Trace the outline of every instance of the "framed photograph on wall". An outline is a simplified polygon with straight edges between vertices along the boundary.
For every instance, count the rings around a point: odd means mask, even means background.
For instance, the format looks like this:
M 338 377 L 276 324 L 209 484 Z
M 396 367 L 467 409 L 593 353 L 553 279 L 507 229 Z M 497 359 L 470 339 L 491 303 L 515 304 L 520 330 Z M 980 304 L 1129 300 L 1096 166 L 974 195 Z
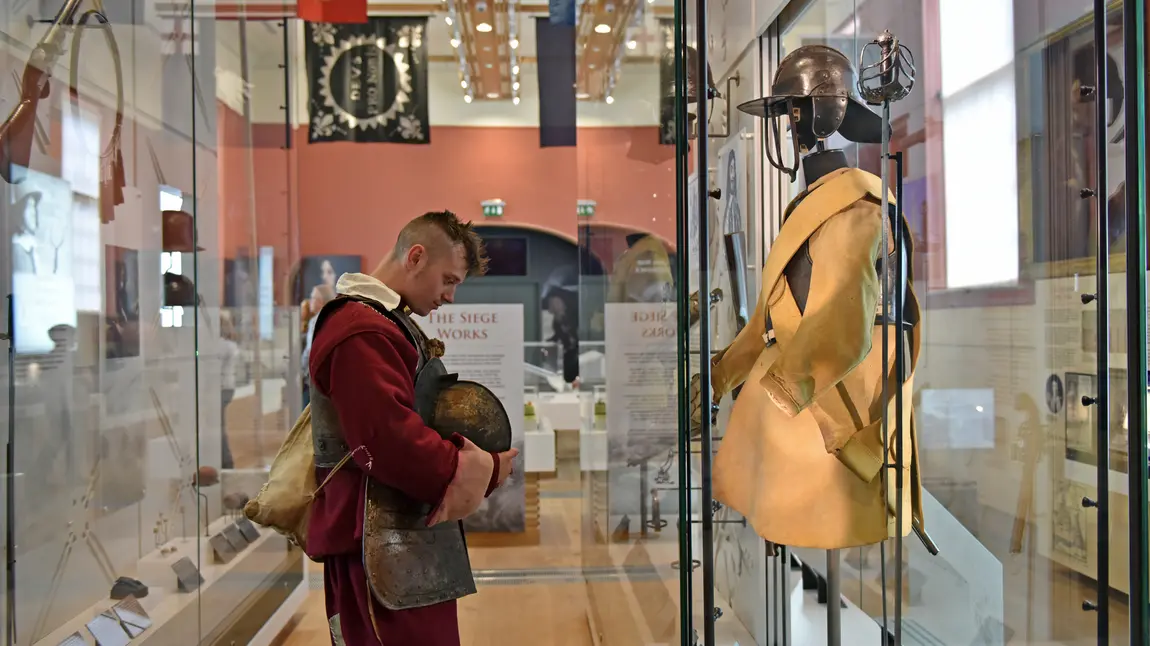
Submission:
M 343 273 L 353 273 L 362 271 L 362 258 L 357 255 L 324 255 L 322 256 L 309 256 L 302 259 L 296 293 L 296 302 L 298 303 L 309 298 L 313 289 L 318 286 L 326 284 L 334 291 L 337 280 Z
M 1090 465 L 1097 465 L 1095 410 L 1094 406 L 1084 406 L 1081 400 L 1083 396 L 1096 396 L 1096 379 L 1094 375 L 1068 372 L 1065 376 L 1065 453 L 1066 459 Z
M 140 355 L 139 262 L 139 250 L 111 245 L 105 245 L 105 253 L 105 353 L 107 359 L 134 357 Z
M 1052 552 L 1071 562 L 1083 565 L 1088 564 L 1088 537 L 1089 533 L 1087 512 L 1080 502 L 1089 492 L 1083 484 L 1066 480 L 1056 481 L 1056 489 L 1052 500 L 1053 506 L 1051 515 L 1052 531 Z
M 1020 212 L 1020 258 L 1023 275 L 1033 279 L 1094 274 L 1100 199 L 1083 199 L 1081 191 L 1086 188 L 1095 189 L 1094 169 L 1101 163 L 1106 163 L 1108 180 L 1104 196 L 1109 208 L 1106 226 L 1112 257 L 1111 266 L 1123 266 L 1125 251 L 1125 192 L 1124 177 L 1126 141 L 1124 127 L 1125 72 L 1122 63 L 1123 40 L 1120 9 L 1112 9 L 1107 15 L 1107 98 L 1106 131 L 1100 133 L 1095 126 L 1095 98 L 1080 91 L 1085 87 L 1096 87 L 1093 24 L 1089 14 L 1016 56 L 1019 78 L 1043 79 L 1020 89 L 1017 97 L 1020 113 L 1030 115 L 1018 133 L 1020 169 L 1030 168 L 1028 182 L 1019 184 L 1019 200 L 1032 206 Z M 1105 159 L 1098 160 L 1098 137 L 1105 137 Z
M 1128 383 L 1126 370 L 1113 368 L 1110 372 L 1109 395 L 1109 433 L 1110 437 L 1109 450 L 1109 470 L 1122 473 L 1128 473 L 1129 442 L 1128 403 Z

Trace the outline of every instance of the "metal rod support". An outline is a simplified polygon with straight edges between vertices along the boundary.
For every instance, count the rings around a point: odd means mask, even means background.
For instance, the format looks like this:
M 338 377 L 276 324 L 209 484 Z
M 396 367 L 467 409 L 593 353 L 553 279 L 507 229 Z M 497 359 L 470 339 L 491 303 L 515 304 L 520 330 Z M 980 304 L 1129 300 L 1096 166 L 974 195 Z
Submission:
M 888 369 L 886 363 L 889 356 L 889 321 L 892 314 L 890 310 L 890 286 L 887 277 L 890 248 L 890 227 L 885 225 L 889 220 L 889 167 L 890 163 L 889 144 L 890 100 L 886 99 L 882 104 L 881 167 L 881 217 L 884 223 L 881 239 L 880 271 L 883 333 L 881 335 L 881 347 L 883 368 Z M 883 379 L 881 398 L 881 421 L 882 447 L 884 460 L 890 460 L 889 432 L 890 425 L 888 404 L 890 400 L 889 379 Z M 880 560 L 882 588 L 881 593 L 884 631 L 889 629 L 889 622 L 887 598 L 887 572 L 885 554 L 886 550 L 885 543 L 882 549 L 884 557 Z M 889 496 L 891 475 L 889 469 L 882 469 L 880 473 L 883 496 Z M 901 634 L 896 620 L 894 631 L 894 646 L 901 646 Z M 889 509 L 884 505 L 884 521 L 889 522 Z M 896 551 L 901 543 L 901 537 L 896 535 L 895 539 Z M 831 619 L 828 613 L 828 639 L 832 639 L 829 632 Z M 833 639 L 839 639 L 837 627 Z M 896 477 L 901 480 L 901 472 Z
M 709 153 L 707 88 L 708 83 L 707 0 L 696 0 L 696 22 L 695 29 L 697 56 L 696 78 L 699 89 L 697 93 L 698 137 L 695 141 L 697 159 L 696 166 L 699 194 L 698 199 L 697 228 L 699 238 L 698 283 L 701 293 L 709 290 L 709 228 L 708 173 Z M 710 511 L 712 498 L 712 455 L 705 451 L 700 455 L 701 499 L 702 510 L 701 539 L 703 622 L 703 646 L 715 646 L 715 619 L 713 611 L 715 604 L 714 571 L 714 524 Z M 704 307 L 699 312 L 699 349 L 702 357 L 709 357 L 711 348 L 710 321 L 710 308 Z M 712 401 L 710 360 L 702 360 L 700 364 L 700 397 L 703 402 Z M 701 439 L 703 445 L 709 445 L 712 440 L 712 421 L 710 415 L 701 415 Z
M 679 278 L 676 290 L 678 325 L 677 341 L 678 445 L 678 499 L 679 503 L 677 527 L 684 527 L 691 514 L 691 493 L 690 447 L 691 443 L 690 398 L 682 395 L 689 391 L 691 339 L 689 332 L 690 313 L 687 285 L 690 268 L 689 254 L 680 252 L 677 256 Z M 676 215 L 675 228 L 677 249 L 688 249 L 690 237 L 687 188 L 689 171 L 689 140 L 686 99 L 687 71 L 685 16 L 685 0 L 674 0 L 674 19 L 673 23 L 675 71 L 674 115 L 676 186 Z M 680 644 L 685 642 L 695 634 L 691 609 L 694 564 L 691 532 L 679 532 L 679 563 L 688 563 L 691 567 L 679 568 L 679 596 L 681 604 L 679 616 Z
M 895 160 L 895 185 L 896 189 L 895 220 L 893 227 L 896 258 L 894 312 L 896 325 L 895 372 L 897 379 L 894 391 L 895 405 L 895 463 L 898 468 L 896 472 L 896 518 L 897 536 L 895 540 L 895 644 L 901 644 L 901 632 L 903 599 L 904 539 L 902 532 L 904 517 L 904 472 L 903 384 L 906 377 L 906 329 L 904 322 L 905 281 L 906 262 L 910 259 L 904 252 L 903 206 L 903 153 L 899 151 L 890 156 Z
M 1126 286 L 1128 406 L 1129 467 L 1128 474 L 1130 592 L 1129 597 L 1130 619 L 1129 642 L 1133 644 L 1150 644 L 1150 602 L 1148 598 L 1147 521 L 1147 388 L 1146 247 L 1145 190 L 1145 154 L 1146 84 L 1144 72 L 1146 7 L 1144 2 L 1124 2 L 1122 6 L 1124 67 L 1127 86 L 1124 99 L 1126 208 Z
M 647 460 L 643 460 L 640 464 L 640 517 L 642 521 L 640 524 L 640 535 L 645 537 L 647 535 L 648 521 L 648 506 L 647 502 L 648 478 L 648 464 Z
M 250 91 L 244 91 L 242 103 L 242 115 L 244 119 L 243 140 L 246 151 L 245 160 L 245 178 L 249 187 L 248 194 L 249 220 L 251 239 L 251 252 L 256 260 L 258 268 L 260 248 L 257 210 L 258 206 L 255 190 L 253 115 L 253 108 Z M 263 401 L 263 334 L 261 317 L 256 315 L 253 319 L 252 336 L 249 340 L 254 348 L 253 372 L 252 379 L 255 391 L 255 402 Z M 248 22 L 246 17 L 241 15 L 238 21 L 238 38 L 241 78 L 245 89 L 251 87 L 250 54 L 248 43 Z M 268 464 L 263 444 L 264 418 L 262 414 L 255 414 L 253 420 L 254 427 L 252 435 L 254 439 L 257 453 L 261 465 Z M 199 254 L 194 254 L 194 258 L 198 260 Z
M 827 596 L 826 610 L 827 614 L 827 646 L 841 646 L 841 609 L 842 601 L 841 586 L 840 553 L 838 549 L 827 550 L 826 592 Z
M 1097 598 L 1094 603 L 1097 614 L 1097 638 L 1099 644 L 1109 644 L 1109 572 L 1110 566 L 1109 543 L 1109 422 L 1109 298 L 1108 294 L 1109 254 L 1107 147 L 1110 139 L 1106 136 L 1108 104 L 1107 5 L 1106 0 L 1094 0 L 1094 39 L 1096 90 L 1094 94 L 1095 112 L 1096 175 L 1094 195 L 1085 199 L 1094 199 L 1097 218 L 1096 290 L 1095 297 L 1097 303 L 1096 400 L 1097 508 L 1097 555 L 1096 568 Z M 1078 405 L 1077 401 L 1066 405 Z
M 193 449 L 195 453 L 195 463 L 197 482 L 199 477 L 200 457 L 198 445 L 201 429 L 201 401 L 199 385 L 201 382 L 199 354 L 200 344 L 200 313 L 208 314 L 201 309 L 202 301 L 198 293 L 200 282 L 198 270 L 200 256 L 199 252 L 192 252 L 193 289 L 197 292 L 194 299 L 193 312 L 195 323 L 193 327 L 193 342 L 196 358 L 193 364 L 194 391 L 193 398 L 194 412 L 193 419 L 196 444 Z M 199 249 L 198 230 L 198 217 L 201 204 L 197 194 L 198 180 L 197 145 L 192 145 L 192 190 L 195 197 L 192 214 L 193 218 L 193 249 Z M 244 92 L 245 110 L 247 125 L 249 169 L 253 167 L 251 144 L 251 126 L 250 93 Z M 245 56 L 243 66 L 244 81 L 248 80 L 246 53 L 246 22 L 241 17 L 240 26 L 241 50 Z M 193 2 L 190 6 L 190 25 L 191 43 L 196 42 L 196 10 Z M 191 101 L 193 142 L 197 140 L 197 101 Z M 189 56 L 189 64 L 192 74 L 192 95 L 196 94 L 196 81 L 195 56 Z M 252 213 L 253 223 L 255 218 L 254 203 L 254 180 L 249 185 L 249 191 L 253 205 Z M 197 604 L 197 622 L 202 626 L 203 616 L 203 604 Z M 257 380 L 255 401 L 262 401 L 261 387 Z M 262 415 L 257 415 L 257 430 L 262 424 Z M 256 373 L 258 378 L 260 368 L 257 360 Z M 254 178 L 254 170 L 249 177 Z M 174 433 L 170 439 L 175 441 Z M 153 389 L 152 394 L 156 397 Z
M 5 462 L 6 466 L 5 486 L 6 490 L 5 536 L 6 601 L 5 646 L 13 646 L 17 640 L 16 606 L 15 507 L 15 435 L 16 423 L 15 352 L 16 343 L 14 321 L 14 296 L 8 293 L 7 300 L 8 379 L 8 429 Z

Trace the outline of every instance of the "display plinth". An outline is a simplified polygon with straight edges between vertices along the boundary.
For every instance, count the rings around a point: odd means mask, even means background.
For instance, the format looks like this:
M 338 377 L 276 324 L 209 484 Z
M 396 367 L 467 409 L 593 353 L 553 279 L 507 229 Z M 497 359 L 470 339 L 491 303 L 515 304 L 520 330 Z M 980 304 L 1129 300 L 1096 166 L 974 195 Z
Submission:
M 146 583 L 152 592 L 161 591 L 173 594 L 177 592 L 178 580 L 172 569 L 181 558 L 188 558 L 199 567 L 203 564 L 213 564 L 212 549 L 206 537 L 197 543 L 195 538 L 179 538 L 168 542 L 163 548 L 173 550 L 165 553 L 159 549 L 143 557 L 137 564 L 136 578 Z
M 229 623 L 240 619 L 236 611 L 250 605 L 249 600 L 283 584 L 284 573 L 298 573 L 292 580 L 304 586 L 302 552 L 290 546 L 285 538 L 273 531 L 263 531 L 259 537 L 227 564 L 214 564 L 206 538 L 201 542 L 200 559 L 196 561 L 195 538 L 188 540 L 188 545 L 179 545 L 174 553 L 160 556 L 160 548 L 140 560 L 137 572 L 124 574 L 137 578 L 149 587 L 149 596 L 138 600 L 153 621 L 153 626 L 132 641 L 133 646 L 143 643 L 165 646 L 186 643 L 190 635 L 204 635 L 227 632 Z M 36 642 L 32 646 L 57 646 L 75 632 L 81 632 L 89 644 L 94 643 L 85 628 L 86 623 L 116 604 L 114 600 L 102 599 Z M 176 576 L 169 563 L 186 557 L 194 561 L 204 580 L 197 592 L 178 593 Z M 216 534 L 233 521 L 221 517 L 208 528 Z
M 581 403 L 580 393 L 540 393 L 536 402 L 537 415 L 551 419 L 552 427 L 557 430 L 576 430 L 582 428 Z
M 537 416 L 537 425 L 535 430 L 525 431 L 524 436 L 524 456 L 525 472 L 530 473 L 546 474 L 556 472 L 556 447 L 555 432 L 549 418 L 545 416 Z
M 608 470 L 608 431 L 585 430 L 580 432 L 580 463 L 582 471 L 600 471 L 604 472 Z

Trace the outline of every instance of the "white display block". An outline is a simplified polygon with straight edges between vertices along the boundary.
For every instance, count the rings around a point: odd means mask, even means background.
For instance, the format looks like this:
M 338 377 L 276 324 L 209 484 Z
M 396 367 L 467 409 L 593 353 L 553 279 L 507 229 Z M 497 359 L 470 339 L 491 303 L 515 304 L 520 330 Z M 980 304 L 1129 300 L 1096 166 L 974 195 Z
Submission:
M 581 470 L 585 472 L 592 471 L 608 471 L 608 431 L 580 431 L 580 458 Z
M 556 470 L 556 447 L 554 430 L 547 417 L 537 417 L 538 425 L 536 430 L 525 432 L 524 453 L 525 472 L 552 473 Z
M 464 521 L 466 530 L 484 532 L 523 532 L 526 524 L 526 501 L 524 415 L 524 344 L 523 306 L 519 304 L 455 304 L 444 306 L 424 317 L 415 318 L 429 338 L 441 340 L 446 350 L 442 360 L 449 372 L 458 373 L 460 379 L 473 381 L 488 387 L 501 401 L 509 414 L 512 430 L 512 446 L 520 450 L 512 474 L 504 484 L 483 502 L 479 510 Z
M 548 417 L 552 424 L 552 428 L 556 430 L 576 430 L 582 428 L 582 420 L 579 393 L 540 393 L 536 402 L 537 415 Z
M 175 551 L 162 555 L 159 548 L 141 558 L 137 565 L 137 578 L 148 583 L 150 589 L 157 589 L 173 594 L 177 592 L 178 582 L 171 568 L 176 562 L 185 557 L 197 565 L 214 563 L 214 556 L 208 537 L 202 537 L 198 540 L 194 537 L 178 537 L 166 543 L 164 547 L 174 547 Z

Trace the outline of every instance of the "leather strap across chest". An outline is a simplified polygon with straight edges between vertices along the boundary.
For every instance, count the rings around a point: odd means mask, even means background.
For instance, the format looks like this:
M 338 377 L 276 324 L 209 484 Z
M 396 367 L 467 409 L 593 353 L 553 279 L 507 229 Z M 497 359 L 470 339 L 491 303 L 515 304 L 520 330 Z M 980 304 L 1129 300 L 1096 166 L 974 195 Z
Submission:
M 351 449 L 343 438 L 337 412 L 328 398 L 313 387 L 311 410 L 312 416 L 313 444 L 316 466 L 320 468 L 333 468 L 346 462 L 345 458 Z M 416 348 L 419 353 L 416 375 L 426 366 L 428 353 L 426 337 L 414 322 L 405 313 L 390 311 L 379 302 L 365 297 L 349 295 L 340 295 L 325 305 L 318 314 L 313 339 L 318 338 L 321 327 L 334 312 L 352 302 L 366 306 L 396 323 Z

